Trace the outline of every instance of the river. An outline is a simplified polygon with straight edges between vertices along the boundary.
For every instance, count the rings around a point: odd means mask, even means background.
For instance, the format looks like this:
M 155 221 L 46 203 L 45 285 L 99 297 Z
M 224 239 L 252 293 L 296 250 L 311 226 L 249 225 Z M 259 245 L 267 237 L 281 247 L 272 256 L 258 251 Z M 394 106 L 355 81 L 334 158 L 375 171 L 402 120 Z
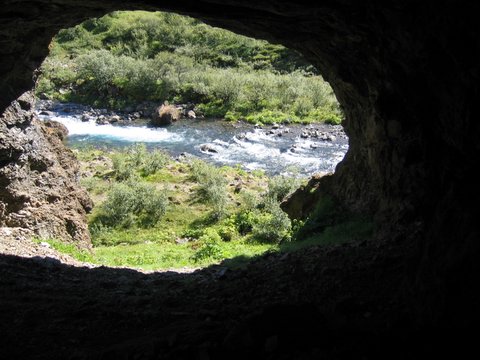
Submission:
M 240 166 L 247 170 L 263 169 L 268 174 L 296 173 L 301 176 L 309 176 L 315 173 L 322 173 L 334 171 L 335 167 L 343 158 L 348 148 L 348 140 L 340 126 L 322 125 L 317 124 L 308 126 L 295 125 L 281 126 L 256 126 L 245 123 L 236 123 L 206 119 L 187 119 L 178 121 L 167 127 L 157 128 L 149 127 L 146 121 L 139 120 L 126 124 L 113 124 L 99 125 L 94 121 L 82 121 L 82 107 L 77 107 L 73 104 L 57 104 L 46 112 L 38 111 L 40 119 L 49 119 L 57 121 L 66 126 L 69 132 L 67 143 L 70 147 L 80 147 L 91 146 L 114 149 L 122 148 L 137 143 L 145 143 L 149 149 L 164 149 L 173 156 L 187 153 L 220 165 Z

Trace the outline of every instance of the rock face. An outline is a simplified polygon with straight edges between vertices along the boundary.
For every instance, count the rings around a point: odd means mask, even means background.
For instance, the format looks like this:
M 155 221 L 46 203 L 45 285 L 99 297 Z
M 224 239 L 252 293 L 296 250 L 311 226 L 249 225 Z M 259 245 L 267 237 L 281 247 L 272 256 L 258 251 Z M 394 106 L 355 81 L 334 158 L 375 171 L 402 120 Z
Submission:
M 87 248 L 91 246 L 89 234 L 86 225 L 86 212 L 92 209 L 92 203 L 86 192 L 78 183 L 79 165 L 72 151 L 66 148 L 62 142 L 68 133 L 63 125 L 51 121 L 43 123 L 33 114 L 33 95 L 27 92 L 8 108 L 0 119 L 0 228 L 25 228 L 30 237 L 53 238 L 76 243 L 79 247 Z
M 476 2 L 391 0 L 387 2 L 346 0 L 312 2 L 300 1 L 235 0 L 221 1 L 113 1 L 33 0 L 27 1 L 11 0 L 2 5 L 0 20 L 0 42 L 4 51 L 0 61 L 0 112 L 33 85 L 32 75 L 47 53 L 52 36 L 60 29 L 77 24 L 83 20 L 120 9 L 171 10 L 198 17 L 214 25 L 282 43 L 303 53 L 322 73 L 331 84 L 346 114 L 345 130 L 350 140 L 349 151 L 333 176 L 321 180 L 318 186 L 349 210 L 371 215 L 377 223 L 377 239 L 368 243 L 385 261 L 376 261 L 377 274 L 382 274 L 392 257 L 385 248 L 390 244 L 402 244 L 405 254 L 396 274 L 397 297 L 404 305 L 412 326 L 441 326 L 448 330 L 475 324 L 479 319 L 477 290 L 480 283 L 480 235 L 476 208 L 480 198 L 478 179 L 473 175 L 479 166 L 480 110 L 478 103 L 480 96 L 480 32 Z M 33 170 L 28 170 L 19 148 L 2 149 L 2 171 L 11 171 L 18 164 L 24 175 L 51 167 L 49 163 L 32 161 Z M 23 139 L 30 125 L 20 118 L 13 120 L 4 115 L 2 137 Z M 24 208 L 8 208 L 6 212 L 18 214 Z M 2 175 L 2 184 L 10 185 L 10 177 Z M 8 205 L 10 193 L 6 191 L 3 202 Z M 365 276 L 362 281 L 374 281 L 373 277 Z M 16 196 L 14 204 L 24 204 Z M 38 186 L 23 176 L 31 186 Z

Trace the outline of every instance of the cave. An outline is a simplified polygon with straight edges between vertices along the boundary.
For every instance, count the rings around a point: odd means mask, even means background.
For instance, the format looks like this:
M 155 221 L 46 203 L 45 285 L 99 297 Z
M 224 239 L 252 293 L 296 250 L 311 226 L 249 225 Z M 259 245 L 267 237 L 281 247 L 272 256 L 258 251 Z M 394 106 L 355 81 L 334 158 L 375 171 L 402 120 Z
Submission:
M 112 11 L 133 9 L 172 11 L 196 17 L 212 25 L 275 42 L 297 50 L 316 66 L 333 88 L 346 116 L 343 124 L 351 143 L 347 154 L 332 176 L 321 178 L 318 188 L 351 212 L 370 214 L 377 225 L 374 238 L 361 243 L 299 252 L 285 259 L 268 255 L 243 272 L 235 273 L 207 269 L 192 276 L 175 274 L 147 275 L 119 269 L 77 269 L 54 262 L 0 255 L 0 357 L 50 359 L 55 358 L 96 359 L 123 358 L 208 359 L 231 358 L 307 359 L 314 358 L 413 358 L 445 354 L 458 356 L 476 348 L 470 340 L 479 318 L 479 233 L 475 208 L 480 199 L 475 169 L 479 162 L 479 91 L 480 35 L 474 2 L 394 0 L 389 2 L 341 0 L 312 2 L 230 0 L 226 1 L 85 1 L 5 0 L 0 13 L 0 42 L 4 51 L 0 61 L 0 151 L 0 168 L 15 167 L 31 150 L 46 147 L 38 129 L 31 129 L 29 91 L 34 86 L 35 72 L 48 53 L 48 44 L 59 30 Z M 62 203 L 67 214 L 74 208 L 89 208 L 88 200 L 79 195 Z M 49 156 L 38 160 L 43 173 L 52 165 Z M 14 147 L 21 129 L 31 137 Z M 4 171 L 0 177 L 2 189 L 9 183 Z M 11 210 L 0 207 L 0 217 L 18 206 L 10 203 Z M 63 176 L 73 175 L 76 169 L 66 169 Z M 42 134 L 61 131 L 52 126 Z M 87 231 L 80 223 L 75 234 Z

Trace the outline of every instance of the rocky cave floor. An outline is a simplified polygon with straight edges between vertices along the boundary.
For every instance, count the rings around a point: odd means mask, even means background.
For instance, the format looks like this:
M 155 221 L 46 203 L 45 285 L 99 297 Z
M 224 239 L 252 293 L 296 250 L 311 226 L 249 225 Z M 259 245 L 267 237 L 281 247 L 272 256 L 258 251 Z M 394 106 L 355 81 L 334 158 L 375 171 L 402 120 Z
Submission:
M 416 358 L 417 351 L 429 351 L 423 345 L 424 338 L 408 331 L 412 320 L 397 294 L 408 255 L 405 246 L 364 243 L 327 247 L 314 247 L 288 254 L 267 254 L 254 260 L 246 268 L 231 270 L 221 264 L 190 273 L 168 272 L 143 273 L 134 270 L 102 267 L 93 268 L 71 265 L 50 257 L 25 257 L 0 254 L 0 359 L 241 359 L 253 358 L 270 359 L 344 359 L 397 358 Z

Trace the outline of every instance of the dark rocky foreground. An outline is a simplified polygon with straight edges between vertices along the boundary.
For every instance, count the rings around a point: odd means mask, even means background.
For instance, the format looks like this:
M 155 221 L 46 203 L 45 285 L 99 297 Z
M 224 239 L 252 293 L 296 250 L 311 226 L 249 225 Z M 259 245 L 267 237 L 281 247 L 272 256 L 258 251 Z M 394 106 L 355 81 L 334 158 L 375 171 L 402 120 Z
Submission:
M 347 116 L 343 126 L 350 142 L 349 151 L 333 176 L 322 178 L 317 189 L 351 211 L 375 218 L 377 235 L 362 246 L 304 251 L 285 262 L 275 257 L 257 262 L 249 270 L 217 279 L 207 271 L 193 275 L 143 275 L 121 270 L 84 270 L 3 256 L 0 265 L 0 295 L 2 358 L 199 358 L 239 358 L 247 353 L 266 358 L 429 358 L 439 354 L 459 358 L 465 350 L 479 351 L 468 339 L 479 324 L 480 236 L 477 211 L 480 195 L 476 171 L 480 164 L 480 113 L 479 100 L 480 48 L 477 3 L 468 1 L 394 0 L 388 2 L 345 0 L 313 2 L 280 0 L 176 1 L 6 0 L 0 8 L 0 43 L 4 52 L 0 60 L 0 113 L 33 85 L 32 75 L 48 52 L 48 43 L 58 30 L 117 9 L 166 9 L 196 16 L 218 26 L 283 43 L 302 52 L 321 71 L 332 86 Z M 23 149 L 17 158 L 11 158 L 4 145 L 10 136 L 22 137 L 22 121 L 1 127 L 1 171 L 22 166 L 20 154 L 31 154 Z M 304 332 L 314 322 L 314 332 Z M 278 311 L 277 302 L 288 305 Z M 32 183 L 32 192 L 40 185 Z
M 412 323 L 416 322 L 401 296 L 402 276 L 412 255 L 404 246 L 371 246 L 360 244 L 356 246 L 340 246 L 327 249 L 313 248 L 289 255 L 265 255 L 242 270 L 229 270 L 219 265 L 190 274 L 168 273 L 143 274 L 132 270 L 105 268 L 88 269 L 64 265 L 53 259 L 0 256 L 0 297 L 2 301 L 0 312 L 1 358 L 20 359 L 294 359 L 414 359 L 446 354 L 460 356 L 472 347 L 467 337 L 457 342 L 458 329 L 421 327 L 412 333 Z

